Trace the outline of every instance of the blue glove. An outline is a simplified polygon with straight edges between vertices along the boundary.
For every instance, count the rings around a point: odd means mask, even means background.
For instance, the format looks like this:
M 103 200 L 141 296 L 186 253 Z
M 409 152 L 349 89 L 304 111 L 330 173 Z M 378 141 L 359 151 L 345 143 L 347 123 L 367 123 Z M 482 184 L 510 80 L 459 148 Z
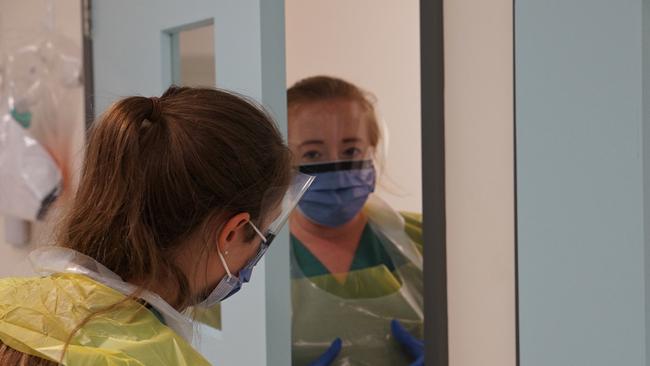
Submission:
M 418 339 L 412 335 L 402 326 L 400 322 L 396 320 L 391 320 L 391 330 L 395 338 L 404 348 L 409 355 L 413 357 L 416 361 L 409 366 L 424 366 L 424 345 L 422 340 Z
M 309 366 L 327 366 L 331 364 L 336 358 L 340 352 L 342 347 L 342 341 L 340 338 L 336 338 L 331 344 L 329 348 L 316 360 L 309 364 Z

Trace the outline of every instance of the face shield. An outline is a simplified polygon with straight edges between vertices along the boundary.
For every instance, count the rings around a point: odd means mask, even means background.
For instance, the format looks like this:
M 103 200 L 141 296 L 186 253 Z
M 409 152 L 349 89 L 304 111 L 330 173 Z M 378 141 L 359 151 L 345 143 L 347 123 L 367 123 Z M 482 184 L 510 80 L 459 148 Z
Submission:
M 247 268 L 252 272 L 252 268 L 256 265 L 263 256 L 273 240 L 286 223 L 289 217 L 313 182 L 315 177 L 299 172 L 294 172 L 291 183 L 284 194 L 282 189 L 273 188 L 267 191 L 262 203 L 263 210 L 268 218 L 264 220 L 270 224 L 259 223 L 258 225 L 252 224 L 253 228 L 262 239 L 259 251 L 240 272 L 240 277 Z M 250 278 L 250 272 L 247 277 Z
M 317 224 L 329 227 L 338 227 L 348 222 L 360 213 L 369 196 L 375 189 L 377 173 L 373 161 L 380 137 L 379 127 L 358 102 L 342 100 L 327 101 L 306 103 L 293 108 L 289 115 L 289 144 L 294 156 L 294 163 L 302 173 L 316 176 L 314 183 L 306 193 L 299 205 L 300 212 L 311 221 Z
M 273 188 L 267 191 L 261 203 L 261 211 L 269 224 L 248 222 L 249 224 L 261 239 L 261 243 L 257 252 L 236 275 L 231 272 L 223 255 L 219 252 L 220 259 L 227 273 L 207 297 L 194 306 L 202 308 L 209 308 L 232 296 L 242 288 L 243 284 L 249 282 L 254 268 L 265 254 L 273 240 L 286 222 L 289 216 L 313 181 L 313 177 L 297 172 L 296 171 L 288 188 Z

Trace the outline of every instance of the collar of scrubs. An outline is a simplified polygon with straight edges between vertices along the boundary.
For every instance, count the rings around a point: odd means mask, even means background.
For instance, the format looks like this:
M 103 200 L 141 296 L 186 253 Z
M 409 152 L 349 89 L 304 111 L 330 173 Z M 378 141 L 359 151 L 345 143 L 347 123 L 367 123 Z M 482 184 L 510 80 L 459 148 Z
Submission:
M 364 228 L 348 272 L 365 269 L 381 265 L 385 265 L 390 272 L 394 271 L 395 266 L 380 240 L 368 223 Z M 305 276 L 310 277 L 332 274 L 319 259 L 295 236 L 291 235 L 291 247 L 297 262 Z
M 134 285 L 126 282 L 119 276 L 94 259 L 68 248 L 50 246 L 37 249 L 30 253 L 29 259 L 35 272 L 40 275 L 48 275 L 58 273 L 69 273 L 85 275 L 127 296 L 133 294 L 138 288 Z M 164 319 L 164 323 L 186 340 L 191 343 L 193 334 L 192 320 L 175 309 L 159 296 L 152 292 L 144 290 L 138 297 L 156 309 Z

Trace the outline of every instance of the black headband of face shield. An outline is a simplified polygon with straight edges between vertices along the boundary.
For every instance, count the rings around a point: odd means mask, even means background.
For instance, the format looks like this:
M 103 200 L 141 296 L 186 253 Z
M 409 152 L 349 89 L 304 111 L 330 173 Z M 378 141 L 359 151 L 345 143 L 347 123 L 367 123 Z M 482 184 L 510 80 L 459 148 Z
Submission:
M 352 170 L 359 169 L 372 168 L 373 165 L 372 160 L 357 160 L 353 161 L 341 161 L 324 163 L 312 164 L 300 165 L 299 169 L 301 173 L 310 175 L 311 174 L 330 172 L 339 171 Z

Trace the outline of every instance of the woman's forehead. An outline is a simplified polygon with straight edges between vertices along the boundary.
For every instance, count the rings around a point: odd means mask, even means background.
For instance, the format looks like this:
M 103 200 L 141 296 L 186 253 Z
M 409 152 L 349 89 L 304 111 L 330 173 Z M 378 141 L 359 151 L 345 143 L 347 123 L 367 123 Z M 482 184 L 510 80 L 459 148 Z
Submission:
M 321 137 L 333 137 L 358 136 L 362 134 L 367 134 L 368 126 L 367 118 L 365 118 L 365 112 L 358 102 L 340 99 L 322 101 L 305 103 L 291 108 L 289 112 L 289 137 L 301 138 L 307 135 L 313 137 L 319 134 L 324 135 Z

